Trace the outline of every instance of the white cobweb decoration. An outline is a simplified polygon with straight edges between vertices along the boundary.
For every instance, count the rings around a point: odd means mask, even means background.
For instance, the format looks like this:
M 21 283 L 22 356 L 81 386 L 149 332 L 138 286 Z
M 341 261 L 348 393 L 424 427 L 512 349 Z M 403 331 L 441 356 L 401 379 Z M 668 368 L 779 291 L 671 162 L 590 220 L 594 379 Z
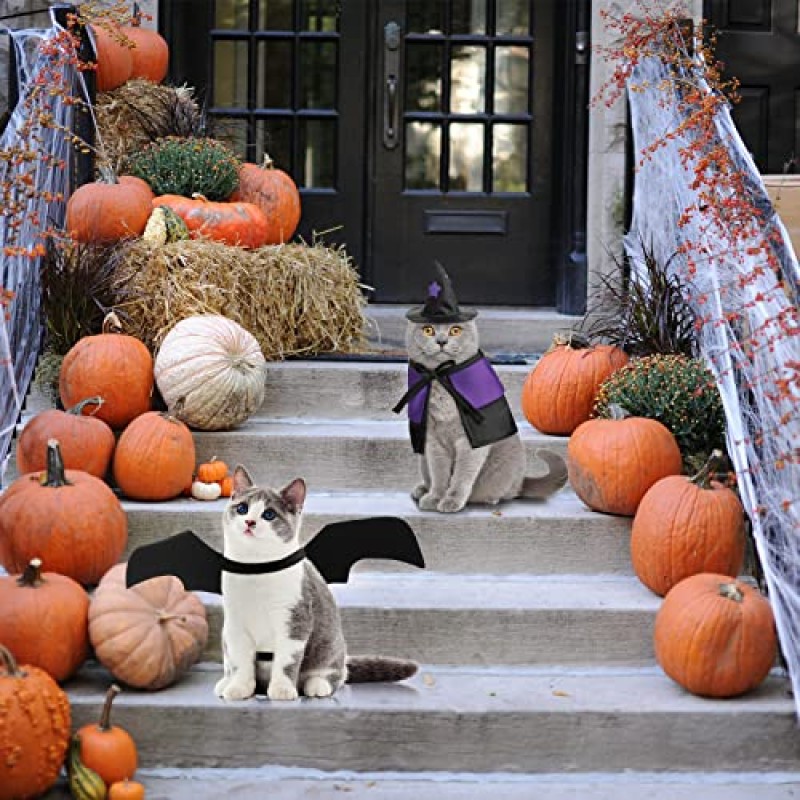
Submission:
M 13 435 L 36 364 L 42 339 L 41 308 L 41 256 L 33 257 L 16 252 L 20 247 L 30 248 L 43 243 L 42 231 L 62 227 L 65 207 L 62 197 L 66 197 L 72 147 L 67 132 L 71 130 L 75 105 L 65 101 L 76 81 L 76 70 L 58 51 L 65 46 L 59 26 L 46 30 L 8 31 L 16 54 L 19 100 L 0 139 L 0 183 L 13 187 L 12 200 L 19 204 L 17 208 L 0 210 L 0 288 L 14 293 L 0 320 L 0 489 L 4 482 Z M 35 148 L 39 157 L 21 159 L 14 156 L 23 152 L 31 153 Z M 36 192 L 27 194 L 21 178 L 26 177 Z
M 800 317 L 798 312 L 800 269 L 787 232 L 772 207 L 760 175 L 734 125 L 727 104 L 716 113 L 712 142 L 707 142 L 705 152 L 716 146 L 726 147 L 764 224 L 741 225 L 734 233 L 711 213 L 700 187 L 694 187 L 697 153 L 690 146 L 691 131 L 670 140 L 667 136 L 678 130 L 685 113 L 675 91 L 676 68 L 655 57 L 646 57 L 634 69 L 627 87 L 637 154 L 658 140 L 665 142 L 655 155 L 640 165 L 635 182 L 632 224 L 624 245 L 635 266 L 642 258 L 641 245 L 651 246 L 656 257 L 675 271 L 689 288 L 689 301 L 698 320 L 699 350 L 718 381 L 726 418 L 728 450 L 736 471 L 738 487 L 749 518 L 800 714 Z M 709 93 L 699 62 L 697 72 L 688 77 L 694 85 Z M 689 243 L 692 255 L 673 256 Z M 773 253 L 776 266 L 769 266 L 764 253 Z M 737 201 L 723 193 L 716 202 Z

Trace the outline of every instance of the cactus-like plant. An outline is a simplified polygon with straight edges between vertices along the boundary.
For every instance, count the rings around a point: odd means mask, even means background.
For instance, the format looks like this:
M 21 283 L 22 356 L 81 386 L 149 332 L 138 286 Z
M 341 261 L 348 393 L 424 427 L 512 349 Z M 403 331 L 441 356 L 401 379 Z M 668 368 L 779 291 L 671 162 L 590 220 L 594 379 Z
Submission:
M 610 376 L 600 387 L 593 411 L 593 416 L 610 417 L 612 404 L 621 406 L 632 415 L 658 420 L 674 434 L 680 448 L 686 470 L 695 471 L 715 449 L 725 450 L 725 420 L 721 399 L 713 376 L 701 360 L 681 355 L 667 355 L 657 354 L 636 359 Z
M 226 201 L 237 187 L 241 162 L 222 142 L 209 138 L 168 136 L 156 140 L 128 159 L 127 172 L 146 181 L 156 195 L 174 194 L 190 197 L 194 194 L 200 194 L 213 201 Z

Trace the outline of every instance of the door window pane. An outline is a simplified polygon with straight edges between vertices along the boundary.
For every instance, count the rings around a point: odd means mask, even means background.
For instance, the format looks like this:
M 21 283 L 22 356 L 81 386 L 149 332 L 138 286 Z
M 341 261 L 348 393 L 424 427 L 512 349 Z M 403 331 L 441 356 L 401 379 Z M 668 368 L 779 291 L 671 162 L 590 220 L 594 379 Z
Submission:
M 452 47 L 451 76 L 451 88 L 450 109 L 452 113 L 482 113 L 485 109 L 485 92 L 486 50 L 482 47 L 469 45 Z
M 336 108 L 336 64 L 337 46 L 335 42 L 315 42 L 302 42 L 300 46 L 300 63 L 299 72 L 301 80 L 299 104 L 299 108 Z
M 483 34 L 486 30 L 486 0 L 452 0 L 452 34 Z
M 338 13 L 337 9 L 340 4 L 341 0 L 301 0 L 301 14 L 300 31 L 333 32 L 338 31 Z
M 484 128 L 483 124 L 467 123 L 451 123 L 449 127 L 450 151 L 449 176 L 449 191 L 456 191 L 479 192 L 483 191 Z
M 406 16 L 408 31 L 412 33 L 430 33 L 442 34 L 444 30 L 444 17 L 445 3 L 439 1 L 433 2 L 429 0 L 407 0 L 407 11 Z
M 440 183 L 441 143 L 441 125 L 432 123 L 418 121 L 407 123 L 405 131 L 405 144 L 406 148 L 405 169 L 405 180 L 406 188 L 414 190 L 439 189 Z
M 527 191 L 528 140 L 528 125 L 504 124 L 495 124 L 493 131 L 493 150 L 492 154 L 494 191 L 517 193 Z
M 301 185 L 305 187 L 322 188 L 335 188 L 335 170 L 336 126 L 333 120 L 325 120 L 301 119 L 299 123 L 299 136 L 301 164 L 300 169 Z
M 510 35 L 528 35 L 530 31 L 530 0 L 496 0 L 496 32 L 497 36 Z
M 218 0 L 215 4 L 215 27 L 221 28 L 245 30 L 249 30 L 249 0 Z
M 259 30 L 284 30 L 289 31 L 294 29 L 292 14 L 292 0 L 259 0 Z
M 214 105 L 218 107 L 230 107 L 247 108 L 248 60 L 248 42 L 230 41 L 216 41 L 214 47 Z
M 291 92 L 292 82 L 292 46 L 290 41 L 281 41 L 269 40 L 258 42 L 257 91 L 256 103 L 258 108 L 291 108 L 292 104 Z
M 409 44 L 407 48 L 406 67 L 406 109 L 413 111 L 441 111 L 442 68 L 443 48 L 438 44 Z
M 259 120 L 256 125 L 256 163 L 262 163 L 265 155 L 269 155 L 273 161 L 276 168 L 291 173 L 291 141 L 292 127 L 290 119 L 270 119 L 268 120 Z
M 212 134 L 214 138 L 227 144 L 241 159 L 248 159 L 247 146 L 248 133 L 247 126 L 247 120 L 222 117 L 213 118 L 212 129 Z
M 528 112 L 529 106 L 529 59 L 530 49 L 525 46 L 498 46 L 495 50 L 495 79 L 494 112 L 500 114 L 523 114 Z

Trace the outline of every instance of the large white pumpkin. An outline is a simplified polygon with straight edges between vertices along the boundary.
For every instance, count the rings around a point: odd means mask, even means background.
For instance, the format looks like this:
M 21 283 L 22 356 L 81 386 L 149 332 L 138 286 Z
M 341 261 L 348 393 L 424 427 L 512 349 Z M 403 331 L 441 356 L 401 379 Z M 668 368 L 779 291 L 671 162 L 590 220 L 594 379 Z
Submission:
M 184 405 L 175 410 L 176 415 L 191 427 L 203 430 L 226 430 L 242 423 L 259 408 L 264 398 L 266 362 L 255 337 L 237 323 L 221 315 L 199 315 L 184 319 L 175 325 L 163 340 L 155 360 L 154 371 L 157 386 L 171 412 L 181 397 Z

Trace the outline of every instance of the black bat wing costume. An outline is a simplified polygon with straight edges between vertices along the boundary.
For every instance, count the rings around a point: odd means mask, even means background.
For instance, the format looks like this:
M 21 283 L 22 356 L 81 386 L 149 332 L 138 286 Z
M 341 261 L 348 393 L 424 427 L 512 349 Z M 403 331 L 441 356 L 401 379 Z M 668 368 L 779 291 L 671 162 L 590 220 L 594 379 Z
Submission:
M 425 562 L 414 532 L 405 520 L 395 517 L 374 517 L 328 524 L 303 547 L 286 557 L 277 561 L 254 563 L 232 561 L 205 543 L 192 531 L 185 531 L 153 544 L 140 547 L 133 551 L 128 562 L 126 580 L 128 587 L 159 575 L 172 575 L 180 578 L 186 589 L 222 594 L 221 581 L 222 572 L 241 574 L 261 574 L 280 571 L 308 558 L 328 583 L 347 583 L 352 565 L 360 560 L 368 558 L 390 559 L 424 568 Z

